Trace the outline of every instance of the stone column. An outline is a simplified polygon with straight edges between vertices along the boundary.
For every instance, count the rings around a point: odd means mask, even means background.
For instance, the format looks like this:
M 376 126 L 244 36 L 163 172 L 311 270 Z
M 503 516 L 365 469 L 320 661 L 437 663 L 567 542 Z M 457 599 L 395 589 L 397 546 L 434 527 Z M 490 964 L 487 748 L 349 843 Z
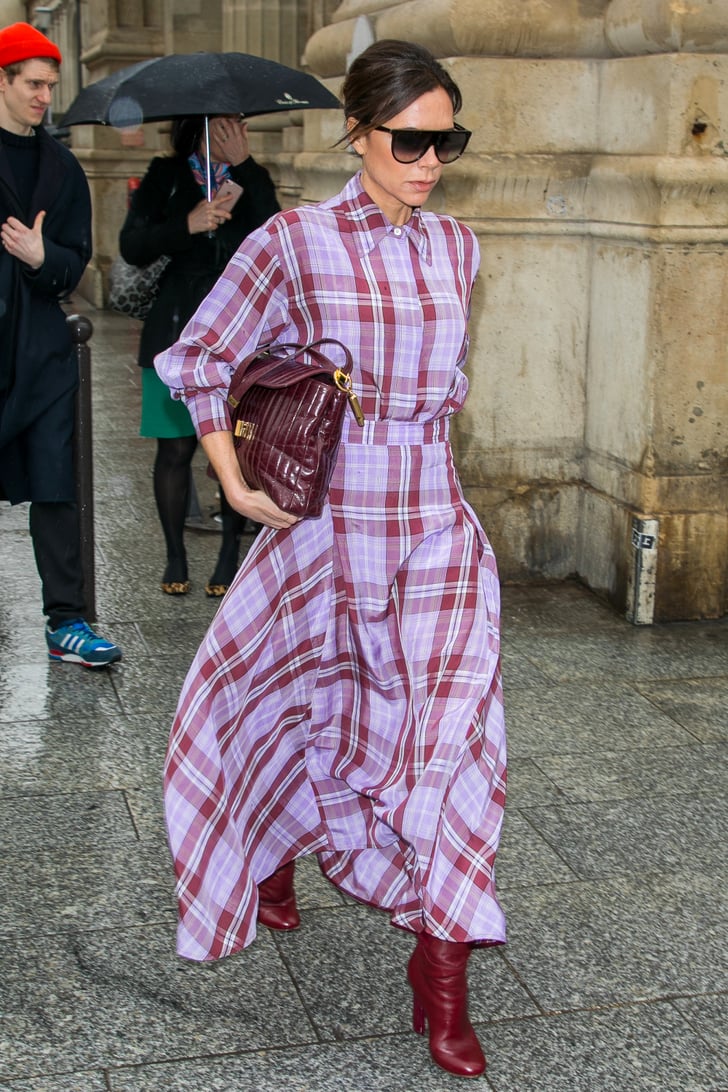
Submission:
M 445 61 L 464 92 L 462 123 L 475 131 L 467 156 L 446 169 L 431 205 L 469 222 L 481 239 L 482 265 L 472 316 L 471 394 L 457 422 L 456 441 L 464 485 L 493 539 L 504 580 L 579 578 L 637 622 L 722 616 L 728 609 L 728 250 L 728 55 L 726 0 L 589 0 L 404 0 L 343 0 L 330 23 L 308 41 L 304 60 L 334 88 L 342 77 L 357 18 L 368 17 L 376 37 L 415 37 Z M 295 159 L 310 192 L 329 190 L 351 163 L 310 148 Z
M 606 15 L 606 35 L 614 53 L 631 56 L 638 56 L 653 53 L 695 52 L 715 54 L 728 52 L 728 12 L 724 0 L 709 0 L 697 3 L 684 3 L 673 0 L 611 0 Z
M 0 27 L 4 27 L 20 21 L 28 21 L 27 5 L 21 0 L 0 0 Z
M 588 362 L 587 477 L 613 511 L 653 522 L 657 529 L 653 615 L 655 620 L 721 616 L 728 610 L 728 271 L 726 261 L 728 190 L 728 9 L 725 3 L 680 3 L 673 0 L 612 0 L 605 17 L 605 35 L 618 59 L 611 60 L 602 70 L 599 152 L 590 171 L 590 214 L 594 241 L 590 337 Z M 639 585 L 628 549 L 628 612 L 639 610 Z M 649 587 L 645 621 L 650 621 Z
M 440 57 L 472 56 L 519 57 L 605 56 L 610 52 L 604 33 L 603 12 L 610 0 L 501 0 L 403 0 L 387 3 L 380 0 L 343 0 L 329 25 L 313 36 L 306 45 L 305 60 L 320 75 L 339 75 L 358 17 L 369 18 L 377 39 L 392 38 L 415 40 Z
M 329 14 L 330 0 L 317 0 L 313 3 L 296 0 L 223 0 L 223 39 L 226 48 L 268 58 L 297 69 L 301 67 L 301 61 L 307 37 L 320 27 L 322 20 Z M 304 200 L 304 181 L 293 167 L 293 159 L 304 147 L 305 118 L 303 112 L 287 112 L 251 119 L 249 127 L 251 152 L 257 158 L 265 161 L 275 179 L 279 199 L 283 207 L 290 207 Z
M 223 32 L 224 48 L 254 54 L 298 68 L 306 37 L 307 25 L 305 7 L 296 0 L 223 0 Z
M 143 175 L 152 156 L 164 142 L 159 123 L 143 126 L 135 132 L 121 132 L 109 126 L 79 126 L 72 129 L 72 146 L 86 172 L 92 192 L 94 253 L 80 286 L 82 294 L 97 307 L 103 307 L 107 294 L 108 269 L 118 252 L 118 234 L 126 212 L 127 184 L 130 177 Z M 81 36 L 82 46 L 81 61 L 85 85 L 95 82 L 123 67 L 170 51 L 170 30 L 165 3 L 161 0 L 95 0 L 82 5 Z

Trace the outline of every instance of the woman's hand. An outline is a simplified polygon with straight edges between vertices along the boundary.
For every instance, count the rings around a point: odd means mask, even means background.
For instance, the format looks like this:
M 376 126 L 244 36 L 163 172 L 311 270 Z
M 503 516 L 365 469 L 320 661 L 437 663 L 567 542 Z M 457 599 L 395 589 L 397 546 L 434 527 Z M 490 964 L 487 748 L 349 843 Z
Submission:
M 298 522 L 299 518 L 284 512 L 262 491 L 250 489 L 243 480 L 235 452 L 231 433 L 227 431 L 216 431 L 202 436 L 201 443 L 215 471 L 226 498 L 231 507 L 250 520 L 278 529 L 289 527 Z
M 243 482 L 241 477 L 242 491 L 238 493 L 237 488 L 229 486 L 223 488 L 228 503 L 237 511 L 252 521 L 277 529 L 285 528 L 299 522 L 299 518 L 283 511 L 262 491 L 249 489 Z
M 223 222 L 231 219 L 231 214 L 228 208 L 229 198 L 216 195 L 209 203 L 205 198 L 197 204 L 187 216 L 188 230 L 191 235 L 216 230 Z
M 209 124 L 210 144 L 210 156 L 213 161 L 227 163 L 234 166 L 238 166 L 250 156 L 247 123 L 236 117 L 226 116 L 212 118 Z
M 238 117 L 228 116 L 213 117 L 209 123 L 210 157 L 212 161 L 237 166 L 250 156 L 249 148 L 247 124 Z M 230 205 L 232 197 L 215 195 L 210 202 L 203 200 L 187 216 L 189 234 L 195 234 L 214 231 L 224 222 L 231 219 Z M 204 138 L 199 152 L 205 157 Z

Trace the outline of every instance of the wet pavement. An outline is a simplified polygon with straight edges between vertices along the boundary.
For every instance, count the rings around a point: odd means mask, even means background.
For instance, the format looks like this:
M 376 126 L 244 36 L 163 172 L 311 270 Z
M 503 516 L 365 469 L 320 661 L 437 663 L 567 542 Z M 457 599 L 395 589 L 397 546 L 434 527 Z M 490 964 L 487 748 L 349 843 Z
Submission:
M 405 966 L 412 942 L 381 914 L 344 898 L 324 880 L 311 858 L 298 870 L 303 929 L 287 936 L 266 931 L 242 954 L 213 965 L 191 965 L 174 956 L 175 904 L 162 816 L 160 774 L 167 735 L 183 676 L 217 604 L 203 594 L 220 541 L 216 533 L 189 531 L 192 594 L 174 599 L 161 594 L 162 539 L 151 497 L 153 442 L 137 437 L 140 393 L 135 357 L 138 323 L 75 303 L 92 321 L 93 388 L 98 630 L 123 646 L 124 663 L 98 672 L 47 661 L 26 508 L 0 505 L 0 1088 L 28 1092 L 444 1092 L 463 1085 L 430 1063 L 425 1041 L 413 1034 Z M 580 586 L 503 588 L 504 671 L 510 750 L 509 804 L 498 877 L 510 931 L 506 947 L 475 952 L 470 962 L 471 1014 L 489 1060 L 487 1074 L 467 1086 L 505 1092 L 724 1092 L 728 1089 L 726 846 L 726 739 L 728 735 L 728 621 L 635 628 Z M 213 526 L 214 489 L 196 455 L 195 476 L 206 526 Z

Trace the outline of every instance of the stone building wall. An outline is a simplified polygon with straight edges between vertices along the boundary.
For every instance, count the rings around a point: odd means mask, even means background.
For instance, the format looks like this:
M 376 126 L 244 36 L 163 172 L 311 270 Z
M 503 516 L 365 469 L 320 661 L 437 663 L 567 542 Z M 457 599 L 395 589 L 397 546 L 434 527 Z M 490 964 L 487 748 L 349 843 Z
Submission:
M 471 393 L 454 435 L 465 489 L 493 540 L 504 580 L 558 580 L 575 575 L 638 623 L 724 615 L 728 610 L 728 384 L 727 380 L 728 0 L 418 0 L 255 0 L 184 0 L 81 0 L 82 56 L 88 81 L 144 56 L 206 48 L 238 48 L 307 67 L 337 92 L 352 48 L 372 37 L 415 37 L 445 61 L 464 91 L 463 123 L 475 131 L 468 154 L 446 170 L 431 204 L 464 219 L 479 235 L 483 261 L 472 315 Z M 255 154 L 272 168 L 284 206 L 329 196 L 356 166 L 350 155 L 332 149 L 342 130 L 336 111 L 261 119 L 253 124 Z M 74 145 L 92 181 L 97 249 L 84 286 L 92 301 L 102 306 L 129 174 L 141 174 L 153 150 L 165 142 L 164 126 L 147 126 L 135 137 L 89 127 L 74 131 Z
M 483 263 L 474 309 L 470 398 L 457 426 L 456 441 L 464 484 L 494 543 L 504 580 L 580 578 L 637 622 L 723 615 L 728 609 L 728 228 L 728 2 L 661 0 L 429 0 L 419 1 L 343 0 L 332 22 L 309 40 L 304 61 L 331 82 L 343 74 L 349 42 L 364 19 L 374 37 L 407 37 L 411 32 L 446 62 L 464 92 L 461 121 L 475 132 L 466 157 L 446 170 L 435 203 L 469 223 L 480 236 Z

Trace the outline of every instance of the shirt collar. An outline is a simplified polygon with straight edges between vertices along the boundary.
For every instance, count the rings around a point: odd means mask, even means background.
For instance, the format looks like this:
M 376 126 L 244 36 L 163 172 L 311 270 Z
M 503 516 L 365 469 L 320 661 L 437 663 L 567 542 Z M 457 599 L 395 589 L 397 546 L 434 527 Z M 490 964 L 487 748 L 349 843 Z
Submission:
M 350 238 L 353 245 L 361 255 L 366 255 L 378 247 L 386 236 L 394 234 L 403 234 L 417 250 L 422 260 L 431 265 L 431 249 L 429 237 L 421 209 L 415 208 L 406 224 L 399 226 L 393 225 L 374 202 L 364 189 L 361 182 L 361 173 L 357 172 L 349 181 L 339 196 L 334 207 L 344 216 L 351 226 Z

